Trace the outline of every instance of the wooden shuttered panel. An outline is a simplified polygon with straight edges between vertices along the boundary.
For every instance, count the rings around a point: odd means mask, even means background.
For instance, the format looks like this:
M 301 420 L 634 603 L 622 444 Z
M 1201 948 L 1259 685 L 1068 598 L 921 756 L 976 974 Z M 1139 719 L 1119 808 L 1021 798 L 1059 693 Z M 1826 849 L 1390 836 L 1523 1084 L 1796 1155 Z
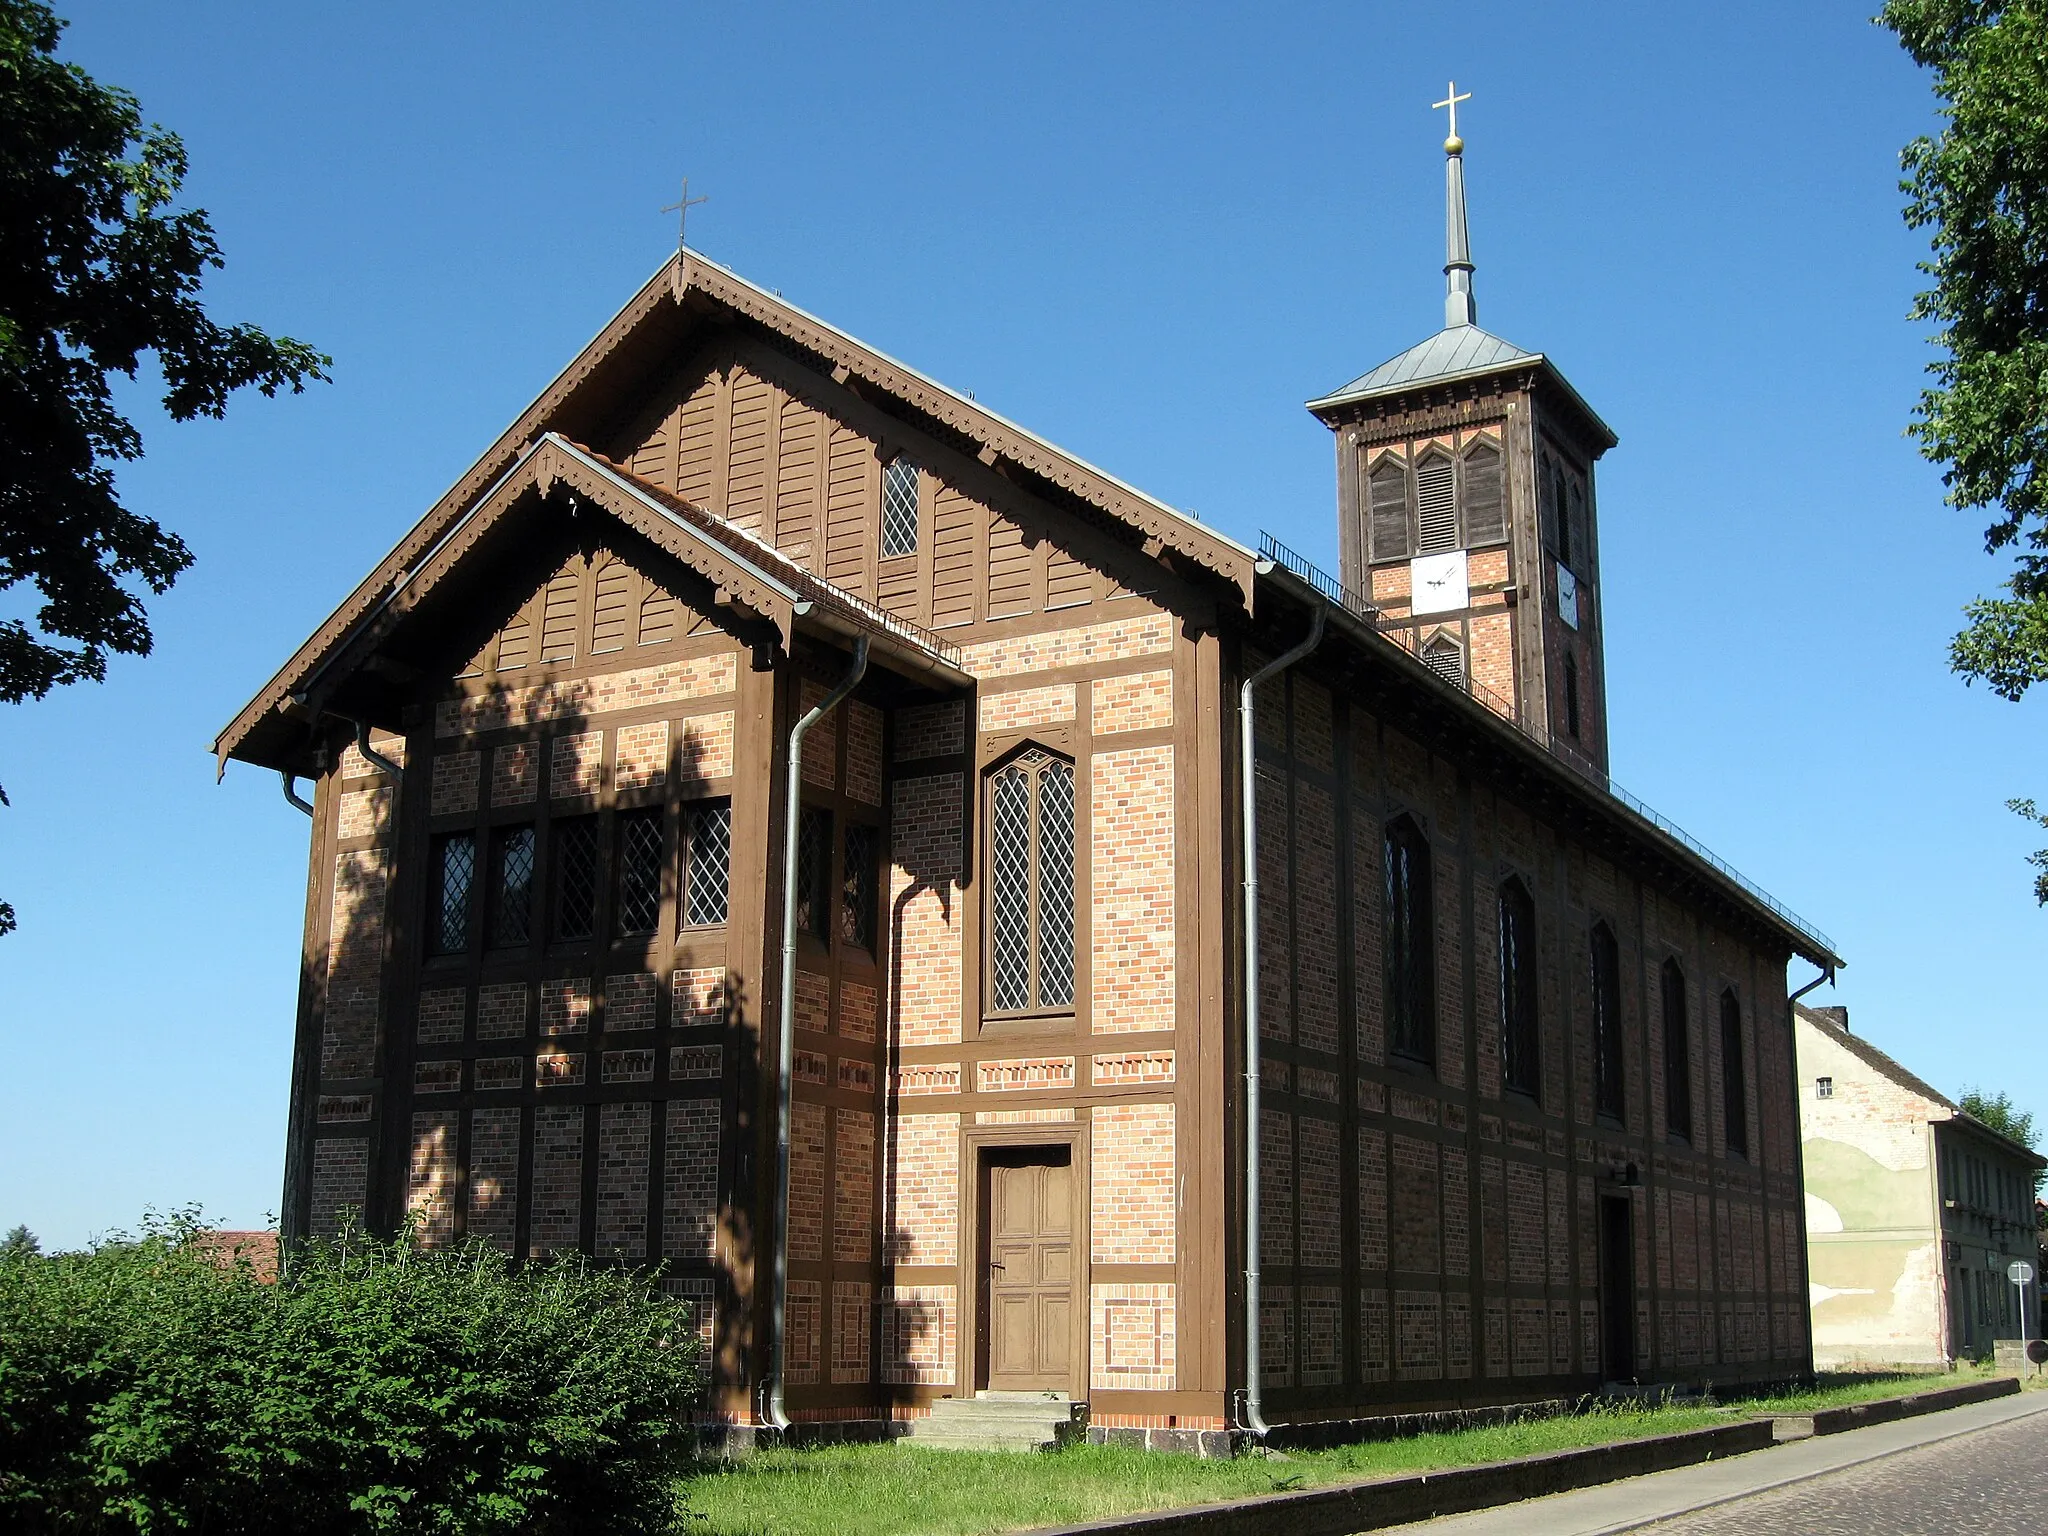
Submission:
M 1035 552 L 1024 540 L 1023 529 L 1000 516 L 992 516 L 989 523 L 987 617 L 993 619 L 1028 613 L 1035 607 Z
M 1397 458 L 1389 457 L 1381 460 L 1368 476 L 1368 488 L 1371 558 L 1374 562 L 1408 557 L 1409 537 L 1407 475 L 1405 467 Z
M 516 669 L 525 666 L 531 658 L 531 622 L 526 612 L 522 611 L 506 624 L 498 637 L 496 669 L 500 671 Z
M 594 587 L 594 611 L 591 647 L 593 654 L 622 650 L 628 642 L 629 619 L 632 614 L 635 573 L 622 562 L 612 561 L 598 573 Z
M 1504 495 L 1501 453 L 1491 445 L 1482 443 L 1474 448 L 1465 458 L 1463 465 L 1464 518 L 1467 544 L 1471 546 L 1502 541 L 1506 536 Z
M 820 475 L 820 437 L 823 420 L 815 410 L 801 399 L 789 398 L 781 402 L 776 491 L 776 517 L 772 540 L 776 547 L 806 568 L 811 568 Z
M 969 623 L 975 619 L 976 557 L 976 532 L 983 517 L 982 508 L 952 487 L 940 484 L 935 491 L 933 513 L 932 623 L 934 627 Z
M 1047 580 L 1046 609 L 1053 610 L 1082 605 L 1092 601 L 1095 591 L 1095 573 L 1083 562 L 1061 548 L 1049 547 L 1047 557 Z
M 580 578 L 578 571 L 572 568 L 559 573 L 549 581 L 544 597 L 540 657 L 543 662 L 572 660 L 576 653 L 576 643 Z
M 829 438 L 824 575 L 828 581 L 864 596 L 867 590 L 866 571 L 870 524 L 869 489 L 875 462 L 874 450 L 866 439 L 847 428 L 835 425 Z
M 672 437 L 676 423 L 674 413 L 666 413 L 651 431 L 642 436 L 627 458 L 628 467 L 636 475 L 659 484 L 667 484 L 672 450 Z
M 677 415 L 676 482 L 674 487 L 679 495 L 696 505 L 707 507 L 711 505 L 716 480 L 716 424 L 719 381 L 713 376 L 704 380 L 684 401 Z
M 774 406 L 773 390 L 766 382 L 742 374 L 735 377 L 732 387 L 730 447 L 725 510 L 726 519 L 750 533 L 763 532 L 768 488 L 770 433 L 770 414 Z
M 650 583 L 638 606 L 638 616 L 636 644 L 649 645 L 665 642 L 673 637 L 677 618 L 677 603 L 672 594 Z
M 1434 455 L 1423 460 L 1416 472 L 1417 504 L 1417 530 L 1416 553 L 1422 555 L 1445 553 L 1459 547 L 1453 464 L 1448 458 Z

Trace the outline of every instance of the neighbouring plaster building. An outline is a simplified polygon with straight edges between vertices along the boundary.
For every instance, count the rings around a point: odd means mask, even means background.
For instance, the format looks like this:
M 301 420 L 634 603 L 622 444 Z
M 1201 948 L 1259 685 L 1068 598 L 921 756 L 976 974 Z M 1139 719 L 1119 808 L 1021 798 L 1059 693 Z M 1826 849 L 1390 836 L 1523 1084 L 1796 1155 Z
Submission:
M 2022 1337 L 2018 1294 L 2006 1275 L 2011 1262 L 2036 1262 L 2035 1179 L 2048 1160 L 1978 1121 L 1871 1043 L 1850 1033 L 1847 1009 L 1795 1007 L 1814 1349 L 1817 1366 L 1884 1364 L 1943 1366 L 1960 1357 L 1990 1356 L 1995 1339 Z
M 671 259 L 222 732 L 218 754 L 313 781 L 313 839 L 283 1222 L 289 1234 L 330 1232 L 350 1209 L 386 1230 L 416 1212 L 423 1238 L 661 1264 L 712 1340 L 718 1415 L 823 1420 L 885 1420 L 982 1387 L 1050 1388 L 1090 1399 L 1095 1424 L 1184 1433 L 1524 1399 L 1624 1380 L 1781 1378 L 1809 1360 L 1787 961 L 1837 964 L 1827 941 L 1609 786 L 1593 463 L 1615 440 L 1551 365 L 1474 325 L 1455 150 L 1450 312 L 1442 332 L 1310 407 L 1334 432 L 1344 579 L 1225 537 L 700 257 Z M 1315 648 L 1255 689 L 1255 868 L 1241 858 L 1241 686 L 1309 637 Z M 1257 944 L 1246 948 L 1245 876 L 1257 875 Z

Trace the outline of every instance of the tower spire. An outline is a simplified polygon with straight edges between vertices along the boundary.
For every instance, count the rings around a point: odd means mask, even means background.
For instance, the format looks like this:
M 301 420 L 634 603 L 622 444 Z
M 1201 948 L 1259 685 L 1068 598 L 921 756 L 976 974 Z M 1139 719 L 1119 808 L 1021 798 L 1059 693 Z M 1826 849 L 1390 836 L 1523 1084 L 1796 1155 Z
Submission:
M 1471 280 L 1474 267 L 1470 256 L 1462 159 L 1463 143 L 1456 129 L 1456 105 L 1470 99 L 1471 93 L 1458 94 L 1452 81 L 1447 90 L 1447 98 L 1432 107 L 1449 109 L 1449 132 L 1443 146 L 1447 157 L 1446 178 L 1447 242 L 1445 320 L 1446 328 L 1476 325 L 1476 309 Z

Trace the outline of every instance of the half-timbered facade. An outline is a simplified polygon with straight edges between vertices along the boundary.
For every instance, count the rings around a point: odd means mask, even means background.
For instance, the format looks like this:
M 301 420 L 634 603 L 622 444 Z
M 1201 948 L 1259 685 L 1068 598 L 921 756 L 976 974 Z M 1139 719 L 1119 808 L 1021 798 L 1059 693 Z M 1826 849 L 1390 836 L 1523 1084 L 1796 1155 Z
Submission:
M 1088 1399 L 1096 1426 L 1191 1432 L 1548 1396 L 1604 1381 L 1784 1376 L 1808 1360 L 1786 961 L 1834 957 L 1770 902 L 1608 792 L 1597 647 L 1580 651 L 1580 751 L 1552 739 L 1572 637 L 1555 624 L 1560 553 L 1540 523 L 1554 493 L 1590 586 L 1590 461 L 1611 439 L 1539 357 L 1341 391 L 1314 407 L 1338 434 L 1348 586 L 1233 542 L 690 252 L 670 261 L 222 732 L 218 753 L 312 781 L 312 853 L 283 1221 L 289 1236 L 415 1221 L 421 1238 L 658 1265 L 713 1344 L 716 1416 L 756 1423 L 776 1361 L 791 1418 L 874 1422 L 917 1415 L 934 1397 L 1019 1386 Z M 1322 644 L 1256 698 L 1260 1123 L 1246 1140 L 1237 690 L 1249 672 L 1298 642 L 1320 614 Z M 1444 543 L 1438 463 L 1449 465 L 1450 546 L 1467 555 L 1463 604 L 1418 614 L 1398 588 Z M 858 680 L 783 766 L 792 727 L 858 670 Z M 785 1117 L 776 1049 L 786 1002 L 793 1032 Z M 783 880 L 788 796 L 798 797 L 794 885 Z M 794 926 L 794 987 L 781 987 L 784 913 Z M 1246 1269 L 1261 1272 L 1257 1333 L 1245 1318 Z M 1245 1253 L 1248 1178 L 1264 1236 Z

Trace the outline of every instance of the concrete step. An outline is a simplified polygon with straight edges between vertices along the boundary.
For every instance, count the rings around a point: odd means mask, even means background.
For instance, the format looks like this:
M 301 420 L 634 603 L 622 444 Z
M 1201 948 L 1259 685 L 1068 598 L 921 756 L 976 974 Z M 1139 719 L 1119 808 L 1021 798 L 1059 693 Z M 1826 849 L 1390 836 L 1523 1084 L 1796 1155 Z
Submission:
M 972 1398 L 944 1398 L 935 1400 L 930 1415 L 913 1421 L 907 1438 L 924 1447 L 985 1450 L 1036 1450 L 1061 1444 L 1085 1432 L 1087 1406 L 1062 1393 L 980 1393 Z

